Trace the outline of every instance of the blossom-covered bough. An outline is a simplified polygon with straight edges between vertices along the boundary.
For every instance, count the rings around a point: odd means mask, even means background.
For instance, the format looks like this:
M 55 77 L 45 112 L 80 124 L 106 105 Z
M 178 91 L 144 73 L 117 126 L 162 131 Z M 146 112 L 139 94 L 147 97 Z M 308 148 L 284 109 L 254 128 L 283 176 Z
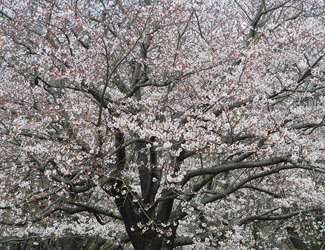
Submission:
M 18 237 L 62 237 L 68 234 L 96 236 L 106 239 L 112 249 L 119 249 L 129 242 L 136 249 L 168 249 L 179 248 L 226 249 L 281 248 L 286 244 L 308 244 L 310 232 L 302 221 L 317 219 L 321 222 L 324 209 L 324 128 L 325 122 L 324 89 L 325 72 L 324 3 L 316 0 L 297 1 L 293 0 L 250 1 L 246 0 L 202 1 L 182 0 L 112 1 L 43 0 L 31 1 L 0 0 L 0 219 L 2 235 Z M 300 241 L 288 241 L 295 234 Z

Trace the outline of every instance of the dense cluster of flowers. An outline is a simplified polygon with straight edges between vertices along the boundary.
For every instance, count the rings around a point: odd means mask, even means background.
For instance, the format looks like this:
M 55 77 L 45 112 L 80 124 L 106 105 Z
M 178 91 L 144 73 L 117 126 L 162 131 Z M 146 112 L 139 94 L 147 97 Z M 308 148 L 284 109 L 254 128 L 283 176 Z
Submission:
M 135 249 L 202 248 L 249 249 L 253 246 L 281 247 L 281 239 L 277 235 L 290 235 L 282 224 L 284 220 L 322 213 L 324 206 L 324 140 L 325 110 L 324 103 L 325 10 L 322 1 L 273 0 L 269 1 L 224 0 L 220 1 L 166 0 L 79 1 L 73 0 L 37 1 L 0 0 L 0 222 L 2 235 L 25 237 L 34 232 L 43 237 L 50 235 L 60 237 L 67 233 L 95 235 L 117 242 L 120 236 L 127 234 Z

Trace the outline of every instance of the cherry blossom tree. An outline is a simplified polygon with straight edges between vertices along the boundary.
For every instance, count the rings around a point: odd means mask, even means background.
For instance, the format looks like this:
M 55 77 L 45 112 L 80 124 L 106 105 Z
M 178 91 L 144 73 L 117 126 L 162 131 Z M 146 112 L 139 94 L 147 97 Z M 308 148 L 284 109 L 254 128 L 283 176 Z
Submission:
M 60 237 L 71 234 L 103 237 L 110 242 L 109 249 L 119 249 L 129 242 L 136 249 L 216 249 L 251 249 L 261 247 L 274 250 L 296 233 L 303 241 L 308 242 L 298 220 L 318 218 L 323 215 L 325 198 L 324 181 L 324 129 L 325 121 L 324 86 L 325 75 L 324 4 L 319 0 L 232 0 L 206 1 L 184 0 L 112 0 L 108 1 L 64 0 L 38 0 L 32 1 L 0 0 L 0 180 L 0 218 L 2 236 L 28 237 L 35 234 L 41 237 Z

